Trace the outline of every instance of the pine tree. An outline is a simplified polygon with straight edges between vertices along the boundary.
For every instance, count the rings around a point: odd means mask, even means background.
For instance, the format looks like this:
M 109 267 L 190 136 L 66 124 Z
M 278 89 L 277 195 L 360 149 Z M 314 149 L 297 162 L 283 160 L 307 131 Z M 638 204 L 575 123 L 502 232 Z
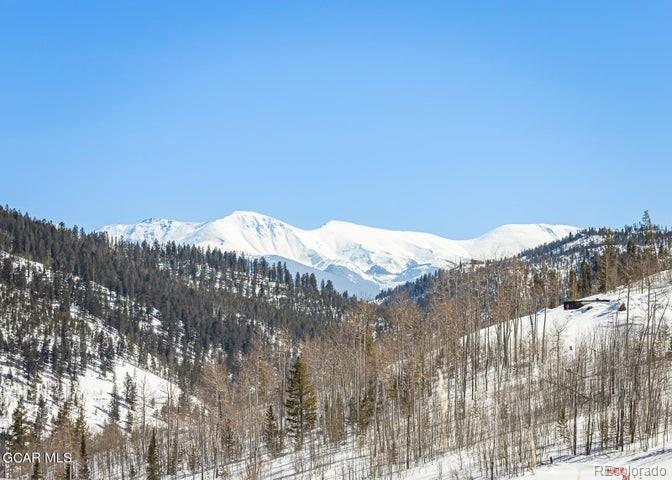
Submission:
M 86 444 L 86 435 L 84 432 L 81 434 L 80 445 L 80 463 L 78 471 L 78 480 L 90 480 L 90 472 L 88 464 L 88 456 Z
M 587 296 L 592 293 L 591 276 L 591 270 L 589 265 L 585 260 L 580 263 L 580 278 L 581 280 L 579 289 L 581 296 Z
M 133 410 L 129 409 L 127 413 L 126 422 L 125 420 L 126 427 L 126 431 L 131 434 L 133 430 L 134 420 Z
M 127 432 L 131 433 L 133 428 L 135 407 L 136 399 L 137 396 L 135 383 L 131 377 L 127 372 L 126 374 L 124 384 L 124 400 L 127 405 L 128 409 L 126 420 L 126 428 Z
M 613 232 L 610 230 L 606 231 L 604 243 L 604 248 L 598 264 L 598 279 L 599 283 L 598 288 L 599 292 L 606 292 L 616 286 L 617 264 L 618 257 L 614 242 Z
M 110 408 L 110 420 L 115 424 L 119 422 L 120 418 L 120 401 L 118 389 L 116 379 L 116 372 L 113 376 L 113 389 L 111 393 Z
M 221 443 L 225 459 L 230 460 L 234 452 L 236 445 L 236 441 L 234 431 L 228 418 L 225 418 L 224 425 L 222 430 L 221 439 Z
M 556 427 L 558 434 L 560 438 L 563 442 L 567 442 L 569 440 L 568 435 L 568 421 L 566 413 L 564 406 L 563 406 L 560 411 L 558 418 Z
M 70 400 L 66 400 L 66 401 L 62 403 L 57 413 L 57 415 L 54 421 L 54 429 L 66 429 L 71 427 L 70 410 L 71 407 Z
M 72 478 L 71 467 L 71 463 L 66 463 L 62 474 L 59 478 L 59 480 L 71 480 Z
M 27 422 L 27 413 L 24 404 L 23 398 L 21 398 L 12 415 L 12 423 L 9 434 L 10 442 L 10 449 L 14 452 L 18 451 L 26 447 L 30 438 Z
M 33 472 L 31 476 L 31 480 L 42 480 L 44 479 L 41 468 L 41 464 L 40 464 L 39 460 L 34 463 L 34 465 Z
M 642 272 L 645 277 L 649 275 L 655 271 L 655 266 L 657 258 L 656 239 L 656 228 L 652 221 L 648 209 L 643 214 L 641 227 L 644 233 L 645 241 L 645 245 L 643 253 L 643 272 Z
M 88 428 L 85 417 L 83 404 L 81 407 L 80 405 L 78 416 L 76 420 L 75 426 L 75 430 L 78 436 L 82 437 L 88 435 Z
M 307 367 L 300 356 L 298 356 L 290 372 L 287 389 L 287 397 L 285 405 L 287 415 L 288 427 L 288 432 L 293 438 L 298 449 L 303 446 L 305 434 L 315 427 L 316 419 L 316 397 L 314 389 L 310 383 Z
M 272 406 L 269 406 L 264 421 L 262 434 L 268 450 L 273 456 L 277 455 L 282 449 L 282 444 L 281 433 L 277 425 L 277 421 Z
M 130 375 L 126 373 L 124 381 L 124 400 L 129 407 L 129 408 L 133 409 L 135 405 L 137 393 L 136 395 L 136 387 L 135 383 Z
M 48 411 L 46 402 L 41 394 L 38 401 L 38 407 L 33 425 L 33 432 L 36 440 L 40 441 L 44 432 L 45 428 L 45 423 L 48 418 Z
M 146 465 L 147 480 L 160 480 L 160 471 L 158 461 L 158 455 L 156 441 L 156 431 L 157 430 L 153 429 L 148 449 L 147 458 L 147 467 Z
M 569 298 L 573 298 L 574 299 L 578 298 L 579 294 L 578 284 L 577 279 L 576 271 L 572 268 L 570 271 L 569 275 L 568 290 L 568 294 Z

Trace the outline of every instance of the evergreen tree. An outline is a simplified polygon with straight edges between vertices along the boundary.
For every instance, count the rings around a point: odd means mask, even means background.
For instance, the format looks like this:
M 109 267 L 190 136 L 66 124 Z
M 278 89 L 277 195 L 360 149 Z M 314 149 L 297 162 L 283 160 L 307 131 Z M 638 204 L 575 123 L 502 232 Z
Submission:
M 48 417 L 48 410 L 44 398 L 41 394 L 38 401 L 38 406 L 37 411 L 33 425 L 33 433 L 36 440 L 41 441 L 43 435 L 45 427 L 45 423 Z
M 130 434 L 133 430 L 134 421 L 135 421 L 133 412 L 130 408 L 127 413 L 125 424 L 126 427 L 126 431 Z
M 288 432 L 294 440 L 296 445 L 299 449 L 303 446 L 305 434 L 315 427 L 316 419 L 316 397 L 314 389 L 309 380 L 309 375 L 307 367 L 300 356 L 298 356 L 290 372 L 287 389 L 287 397 L 285 405 L 287 415 L 288 427 Z
M 136 393 L 136 387 L 135 383 L 130 375 L 126 373 L 124 381 L 124 400 L 129 407 L 134 406 L 136 399 L 137 394 Z
M 147 464 L 146 468 L 147 480 L 160 480 L 160 471 L 158 461 L 158 455 L 156 441 L 156 432 L 153 428 L 148 450 L 147 457 Z
M 127 405 L 128 409 L 126 420 L 126 429 L 129 433 L 132 432 L 134 420 L 135 405 L 137 396 L 135 383 L 127 372 L 124 382 L 124 400 Z
M 81 407 L 80 405 L 78 416 L 76 420 L 75 426 L 75 430 L 78 436 L 82 437 L 88 435 L 88 428 L 85 417 L 83 404 Z
M 564 406 L 560 410 L 556 426 L 557 432 L 562 442 L 568 442 L 569 438 L 568 431 L 568 421 L 566 413 Z
M 10 448 L 14 453 L 23 449 L 28 445 L 30 438 L 27 421 L 27 413 L 25 407 L 23 398 L 21 398 L 12 415 L 12 422 L 9 434 L 10 443 L 9 441 Z
M 88 462 L 88 456 L 86 442 L 86 434 L 82 432 L 80 440 L 80 462 L 78 472 L 78 480 L 90 480 L 90 472 Z
M 62 435 L 63 438 L 69 438 L 73 437 L 74 427 L 70 418 L 71 404 L 69 399 L 62 403 L 54 420 L 52 434 L 57 434 Z M 78 437 L 74 436 L 75 440 Z
M 614 242 L 613 232 L 609 229 L 608 229 L 605 235 L 604 248 L 598 264 L 598 291 L 603 293 L 610 290 L 616 286 L 617 281 L 616 277 L 617 273 L 617 265 L 618 257 Z
M 71 480 L 72 478 L 71 467 L 71 463 L 66 463 L 62 474 L 59 478 L 61 480 Z
M 236 441 L 234 431 L 228 418 L 225 418 L 224 425 L 222 430 L 221 439 L 221 443 L 225 459 L 230 459 L 234 452 L 236 447 Z
M 43 480 L 44 478 L 43 476 L 40 461 L 39 463 L 39 460 L 34 463 L 34 465 L 33 472 L 31 476 L 31 480 Z
M 576 271 L 572 267 L 569 274 L 568 289 L 568 296 L 574 299 L 578 298 L 579 294 L 579 290 L 578 285 Z
M 277 425 L 277 421 L 272 406 L 269 405 L 264 421 L 262 434 L 268 450 L 273 456 L 277 455 L 282 449 L 282 442 L 281 433 Z
M 113 389 L 111 393 L 110 408 L 110 419 L 113 423 L 117 424 L 120 419 L 120 401 L 118 389 L 116 379 L 116 372 L 113 376 Z
M 580 292 L 580 296 L 587 296 L 592 293 L 591 274 L 591 269 L 589 264 L 585 260 L 580 263 L 580 284 L 579 288 Z

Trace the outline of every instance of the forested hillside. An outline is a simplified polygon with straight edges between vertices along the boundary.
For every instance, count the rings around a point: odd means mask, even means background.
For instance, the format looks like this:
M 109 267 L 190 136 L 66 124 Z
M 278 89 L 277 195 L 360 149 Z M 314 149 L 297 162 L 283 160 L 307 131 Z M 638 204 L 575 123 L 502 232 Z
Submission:
M 48 433 L 57 434 L 57 413 L 66 405 L 73 419 L 81 407 L 83 418 L 101 425 L 88 425 L 94 429 L 112 422 L 131 433 L 139 424 L 127 415 L 137 410 L 128 400 L 128 391 L 140 388 L 138 383 L 149 378 L 155 390 L 167 390 L 171 381 L 182 405 L 187 403 L 202 380 L 203 366 L 212 361 L 226 365 L 236 373 L 250 352 L 276 343 L 291 350 L 303 340 L 322 333 L 341 316 L 344 308 L 356 300 L 336 291 L 329 282 L 318 285 L 314 275 L 292 275 L 283 264 L 270 264 L 263 259 L 250 260 L 233 252 L 203 250 L 188 246 L 115 243 L 102 234 L 89 234 L 76 227 L 70 228 L 35 219 L 10 208 L 0 208 L 0 364 L 0 419 L 8 418 L 20 408 L 25 410 L 24 419 L 33 439 L 49 441 Z M 163 405 L 154 405 L 142 414 L 150 414 Z M 17 440 L 18 445 L 32 443 L 25 438 Z M 98 398 L 85 398 L 96 391 Z
M 544 286 L 548 307 L 556 306 L 563 299 L 580 297 L 607 291 L 652 271 L 650 255 L 654 252 L 657 258 L 667 258 L 672 247 L 672 231 L 652 223 L 649 213 L 645 212 L 641 222 L 621 229 L 597 228 L 588 228 L 559 240 L 525 251 L 511 258 L 482 262 L 470 262 L 448 270 L 438 270 L 399 287 L 381 292 L 377 297 L 379 301 L 388 303 L 398 298 L 410 298 L 422 306 L 428 306 L 430 296 L 453 296 L 457 294 L 456 286 L 461 283 L 457 280 L 466 275 L 474 275 L 487 278 L 496 278 L 500 272 L 510 268 L 521 268 L 529 270 L 533 285 Z
M 308 275 L 294 276 L 282 265 L 248 260 L 233 253 L 184 246 L 116 243 L 101 235 L 40 221 L 7 208 L 0 211 L 0 325 L 1 407 L 11 421 L 4 434 L 13 453 L 55 448 L 75 453 L 72 465 L 48 463 L 38 467 L 57 478 L 172 479 L 195 476 L 206 478 L 399 478 L 499 478 L 526 473 L 548 463 L 548 457 L 636 452 L 664 445 L 672 414 L 665 401 L 672 388 L 672 336 L 670 234 L 647 220 L 622 232 L 592 230 L 512 259 L 462 265 L 388 292 L 376 302 L 359 302 Z M 563 298 L 599 294 L 605 301 L 571 313 L 555 307 Z
M 37 264 L 14 265 L 10 256 L 4 257 L 0 279 L 10 293 L 27 288 L 32 298 L 40 299 L 49 304 L 57 303 L 66 314 L 71 304 L 98 318 L 120 333 L 128 343 L 140 346 L 142 354 L 149 353 L 189 375 L 193 364 L 202 364 L 208 352 L 221 351 L 233 362 L 237 353 L 245 354 L 255 340 L 255 325 L 261 326 L 269 337 L 282 332 L 299 339 L 318 333 L 339 315 L 349 298 L 336 292 L 330 283 L 318 285 L 313 275 L 293 276 L 282 264 L 269 264 L 263 259 L 250 261 L 233 252 L 205 251 L 189 246 L 113 243 L 103 234 L 87 234 L 80 230 L 33 219 L 16 211 L 0 208 L 0 249 L 16 258 L 31 260 Z M 142 329 L 145 324 L 155 325 L 154 329 Z

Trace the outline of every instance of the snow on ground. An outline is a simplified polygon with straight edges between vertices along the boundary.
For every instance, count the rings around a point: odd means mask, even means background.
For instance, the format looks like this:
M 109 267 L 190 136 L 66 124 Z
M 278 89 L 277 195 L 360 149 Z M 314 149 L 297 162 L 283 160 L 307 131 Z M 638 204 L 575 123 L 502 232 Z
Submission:
M 83 402 L 88 426 L 94 432 L 101 430 L 110 418 L 109 414 L 112 396 L 114 375 L 109 371 L 104 377 L 97 365 L 87 368 L 85 373 L 74 379 L 63 378 L 63 401 L 51 402 L 51 394 L 57 390 L 57 380 L 49 373 L 41 375 L 36 388 L 37 397 L 43 396 L 48 402 L 49 421 L 54 418 L 64 400 L 71 397 Z M 147 423 L 155 422 L 154 417 L 167 400 L 169 393 L 177 398 L 180 390 L 168 380 L 136 365 L 130 360 L 117 358 L 113 366 L 116 377 L 118 394 L 123 396 L 123 383 L 127 372 L 136 384 L 137 394 L 135 417 L 136 422 L 140 420 L 143 398 L 146 408 Z M 0 415 L 0 431 L 5 430 L 9 425 L 10 416 L 22 397 L 30 418 L 34 418 L 37 412 L 36 400 L 29 398 L 29 386 L 20 369 L 13 361 L 5 356 L 0 356 L 0 376 L 4 377 L 0 386 L 0 397 L 3 403 L 4 415 Z M 120 407 L 120 423 L 124 426 L 128 410 L 122 400 Z
M 348 479 L 381 478 L 416 480 L 487 480 L 479 474 L 472 473 L 475 459 L 470 457 L 471 453 L 464 453 L 461 458 L 457 452 L 448 452 L 422 465 L 413 466 L 407 470 L 397 466 L 376 471 L 374 477 L 366 452 L 357 448 L 354 437 L 350 436 L 346 445 L 324 453 L 318 450 L 317 459 L 311 463 L 308 452 L 290 452 L 272 460 L 265 457 L 260 474 L 261 479 L 303 480 L 308 479 Z M 576 310 L 564 310 L 562 306 L 537 313 L 537 327 L 541 333 L 545 313 L 547 335 L 560 335 L 563 345 L 568 349 L 577 343 L 591 337 L 593 333 L 622 326 L 626 320 L 626 312 L 619 310 L 622 304 L 630 303 L 628 322 L 642 325 L 647 319 L 648 299 L 655 308 L 655 318 L 663 316 L 668 322 L 672 321 L 672 310 L 666 307 L 672 300 L 672 272 L 664 272 L 653 277 L 652 288 L 650 292 L 642 285 L 633 286 L 629 294 L 626 288 L 619 288 L 612 292 L 587 297 L 586 300 L 607 300 L 607 302 L 594 302 Z M 666 479 L 672 479 L 672 446 L 661 441 L 648 451 L 631 444 L 625 452 L 596 450 L 590 455 L 569 456 L 566 448 L 558 444 L 546 450 L 545 457 L 539 459 L 541 464 L 517 477 L 526 480 L 559 480 Z M 229 478 L 245 478 L 246 463 L 241 462 L 227 467 Z M 526 316 L 510 322 L 518 322 L 524 335 L 530 331 L 530 317 Z M 210 469 L 203 478 L 214 479 L 214 472 Z M 180 478 L 195 478 L 190 474 L 184 473 Z M 551 465 L 550 456 L 554 458 Z
M 138 397 L 136 401 L 135 420 L 139 421 L 143 400 L 145 401 L 147 421 L 151 423 L 153 417 L 167 401 L 169 395 L 175 396 L 179 395 L 179 389 L 167 380 L 153 373 L 139 367 L 126 360 L 115 360 L 114 371 L 116 376 L 118 392 L 123 396 L 123 382 L 127 373 L 136 383 Z M 110 372 L 106 377 L 102 377 L 98 371 L 88 369 L 86 373 L 79 378 L 77 391 L 85 400 L 85 412 L 89 426 L 99 429 L 109 422 L 109 407 L 114 386 L 112 380 L 113 376 Z M 128 410 L 122 402 L 120 409 L 122 425 L 125 420 Z
M 647 318 L 647 305 L 650 299 L 652 308 L 651 315 L 658 319 L 662 314 L 667 322 L 672 322 L 672 272 L 661 272 L 653 277 L 650 293 L 642 283 L 632 286 L 629 293 L 626 287 L 620 287 L 614 291 L 581 298 L 587 305 L 575 310 L 564 310 L 562 305 L 552 309 L 548 309 L 537 313 L 537 323 L 538 333 L 541 334 L 544 326 L 544 314 L 546 322 L 546 335 L 559 335 L 563 343 L 571 345 L 601 330 L 606 330 L 616 327 L 623 327 L 627 321 L 630 325 L 641 325 L 645 323 Z M 526 316 L 519 319 L 524 334 L 530 331 L 530 317 Z M 629 306 L 629 314 L 618 310 Z
M 112 365 L 115 374 L 110 371 L 102 375 L 100 360 L 90 361 L 85 372 L 78 373 L 74 379 L 64 375 L 59 389 L 58 382 L 48 365 L 36 379 L 28 379 L 22 367 L 12 354 L 0 354 L 0 432 L 8 430 L 12 413 L 22 398 L 30 420 L 34 419 L 38 409 L 38 400 L 41 396 L 46 402 L 48 414 L 47 427 L 56 415 L 63 402 L 67 399 L 83 402 L 88 426 L 94 432 L 102 429 L 109 420 L 110 407 L 115 377 L 118 394 L 123 396 L 124 391 L 123 384 L 127 373 L 136 384 L 136 401 L 135 422 L 139 421 L 144 399 L 146 420 L 150 423 L 165 403 L 169 392 L 177 398 L 181 390 L 168 380 L 137 364 L 136 360 L 127 355 L 115 358 Z M 98 333 L 103 333 L 115 346 L 121 340 L 118 332 L 104 325 L 102 320 L 82 312 L 77 306 L 71 304 L 70 313 L 71 317 L 85 320 L 92 334 L 92 338 Z M 52 275 L 42 264 L 26 260 L 0 251 L 0 259 L 11 257 L 15 267 L 29 267 L 28 274 L 32 269 Z M 152 328 L 160 334 L 160 322 L 156 316 L 160 313 L 155 310 L 148 314 L 145 328 Z M 120 404 L 120 424 L 125 425 L 128 409 L 122 400 Z M 108 296 L 111 305 L 115 302 L 116 295 L 99 285 L 94 284 L 95 288 L 103 290 Z M 6 339 L 8 334 L 3 324 L 2 312 L 0 312 L 0 334 Z M 95 346 L 88 342 L 87 347 L 90 354 L 95 354 Z M 80 341 L 77 334 L 73 333 L 71 340 L 75 345 Z M 152 357 L 148 355 L 148 365 L 156 363 Z M 76 407 L 72 406 L 72 415 L 77 415 Z M 0 284 L 0 299 L 5 292 Z
M 465 465 L 460 468 L 460 462 L 456 455 L 452 454 L 441 457 L 422 465 L 405 470 L 397 468 L 379 471 L 377 476 L 373 477 L 364 458 L 350 447 L 332 455 L 326 462 L 319 462 L 311 467 L 306 455 L 291 454 L 285 455 L 265 464 L 260 473 L 260 478 L 272 480 L 336 479 L 340 480 L 378 478 L 400 480 L 488 480 L 480 474 L 471 473 Z M 516 478 L 523 480 L 637 480 L 672 479 L 672 448 L 661 449 L 633 454 L 621 454 L 568 457 L 556 459 L 553 464 L 546 463 Z M 175 476 L 165 476 L 164 480 L 180 480 L 195 479 L 214 480 L 222 477 L 216 477 L 214 470 L 206 470 L 201 478 L 200 472 L 182 472 Z M 228 478 L 236 479 L 245 477 L 245 464 L 239 463 L 227 467 Z M 300 471 L 301 464 L 305 468 Z
M 629 475 L 630 480 L 645 479 L 672 479 L 672 449 L 668 447 L 634 454 L 620 455 L 594 455 L 589 457 L 581 456 L 571 458 L 561 459 L 552 465 L 544 465 L 519 478 L 526 480 L 536 479 L 551 480 L 606 480 L 627 479 L 624 475 Z

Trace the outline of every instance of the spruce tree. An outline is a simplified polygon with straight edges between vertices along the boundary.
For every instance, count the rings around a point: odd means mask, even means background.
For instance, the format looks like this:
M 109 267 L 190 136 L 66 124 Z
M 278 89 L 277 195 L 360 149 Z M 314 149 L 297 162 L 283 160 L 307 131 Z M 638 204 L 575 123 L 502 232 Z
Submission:
M 158 455 L 156 441 L 156 432 L 153 428 L 148 450 L 147 457 L 147 467 L 146 465 L 147 480 L 160 480 L 160 471 L 158 461 Z
M 34 463 L 34 465 L 33 472 L 31 476 L 31 480 L 42 480 L 44 479 L 41 468 L 41 464 L 40 464 L 39 460 Z
M 300 356 L 298 356 L 290 372 L 287 389 L 287 397 L 285 405 L 287 415 L 288 429 L 289 435 L 294 439 L 296 447 L 300 449 L 303 446 L 305 434 L 315 427 L 316 419 L 316 397 L 314 389 L 309 380 L 309 375 L 307 367 Z
M 607 229 L 604 242 L 604 248 L 598 264 L 598 288 L 599 292 L 603 293 L 610 290 L 616 286 L 617 264 L 618 257 L 614 241 L 613 231 Z
M 75 430 L 78 436 L 82 437 L 88 435 L 88 428 L 86 422 L 83 405 L 80 406 L 78 416 L 76 420 L 75 426 Z
M 568 296 L 573 299 L 578 298 L 579 294 L 578 282 L 577 279 L 576 270 L 572 268 L 569 273 Z
M 110 408 L 110 419 L 113 423 L 117 424 L 120 419 L 120 401 L 118 389 L 116 379 L 116 372 L 113 376 L 113 389 L 111 393 Z
M 591 269 L 588 263 L 585 260 L 581 262 L 580 269 L 580 288 L 579 288 L 581 296 L 586 296 L 590 295 L 592 291 L 591 278 Z
M 88 456 L 86 444 L 86 434 L 82 431 L 80 442 L 80 462 L 78 472 L 78 480 L 91 480 L 90 472 L 88 464 Z
M 33 425 L 33 430 L 34 436 L 37 441 L 41 441 L 45 428 L 45 423 L 48 418 L 48 411 L 46 402 L 41 394 L 38 401 L 38 407 Z
M 9 434 L 10 442 L 9 441 L 10 449 L 14 452 L 19 451 L 27 446 L 30 438 L 27 422 L 27 413 L 24 404 L 23 398 L 21 398 L 12 415 L 12 423 Z
M 272 406 L 269 405 L 269 407 L 266 413 L 263 426 L 263 437 L 268 450 L 273 456 L 277 455 L 282 449 L 282 444 L 281 433 L 277 425 L 277 421 Z
M 66 400 L 59 408 L 56 418 L 54 419 L 53 430 L 57 431 L 70 433 L 69 432 L 72 428 L 72 423 L 70 417 L 70 400 Z
M 559 436 L 562 442 L 568 442 L 569 438 L 568 433 L 568 421 L 565 408 L 561 407 L 556 425 L 556 429 Z
M 71 463 L 66 463 L 63 471 L 61 477 L 60 475 L 59 480 L 71 480 L 72 478 L 71 467 Z

